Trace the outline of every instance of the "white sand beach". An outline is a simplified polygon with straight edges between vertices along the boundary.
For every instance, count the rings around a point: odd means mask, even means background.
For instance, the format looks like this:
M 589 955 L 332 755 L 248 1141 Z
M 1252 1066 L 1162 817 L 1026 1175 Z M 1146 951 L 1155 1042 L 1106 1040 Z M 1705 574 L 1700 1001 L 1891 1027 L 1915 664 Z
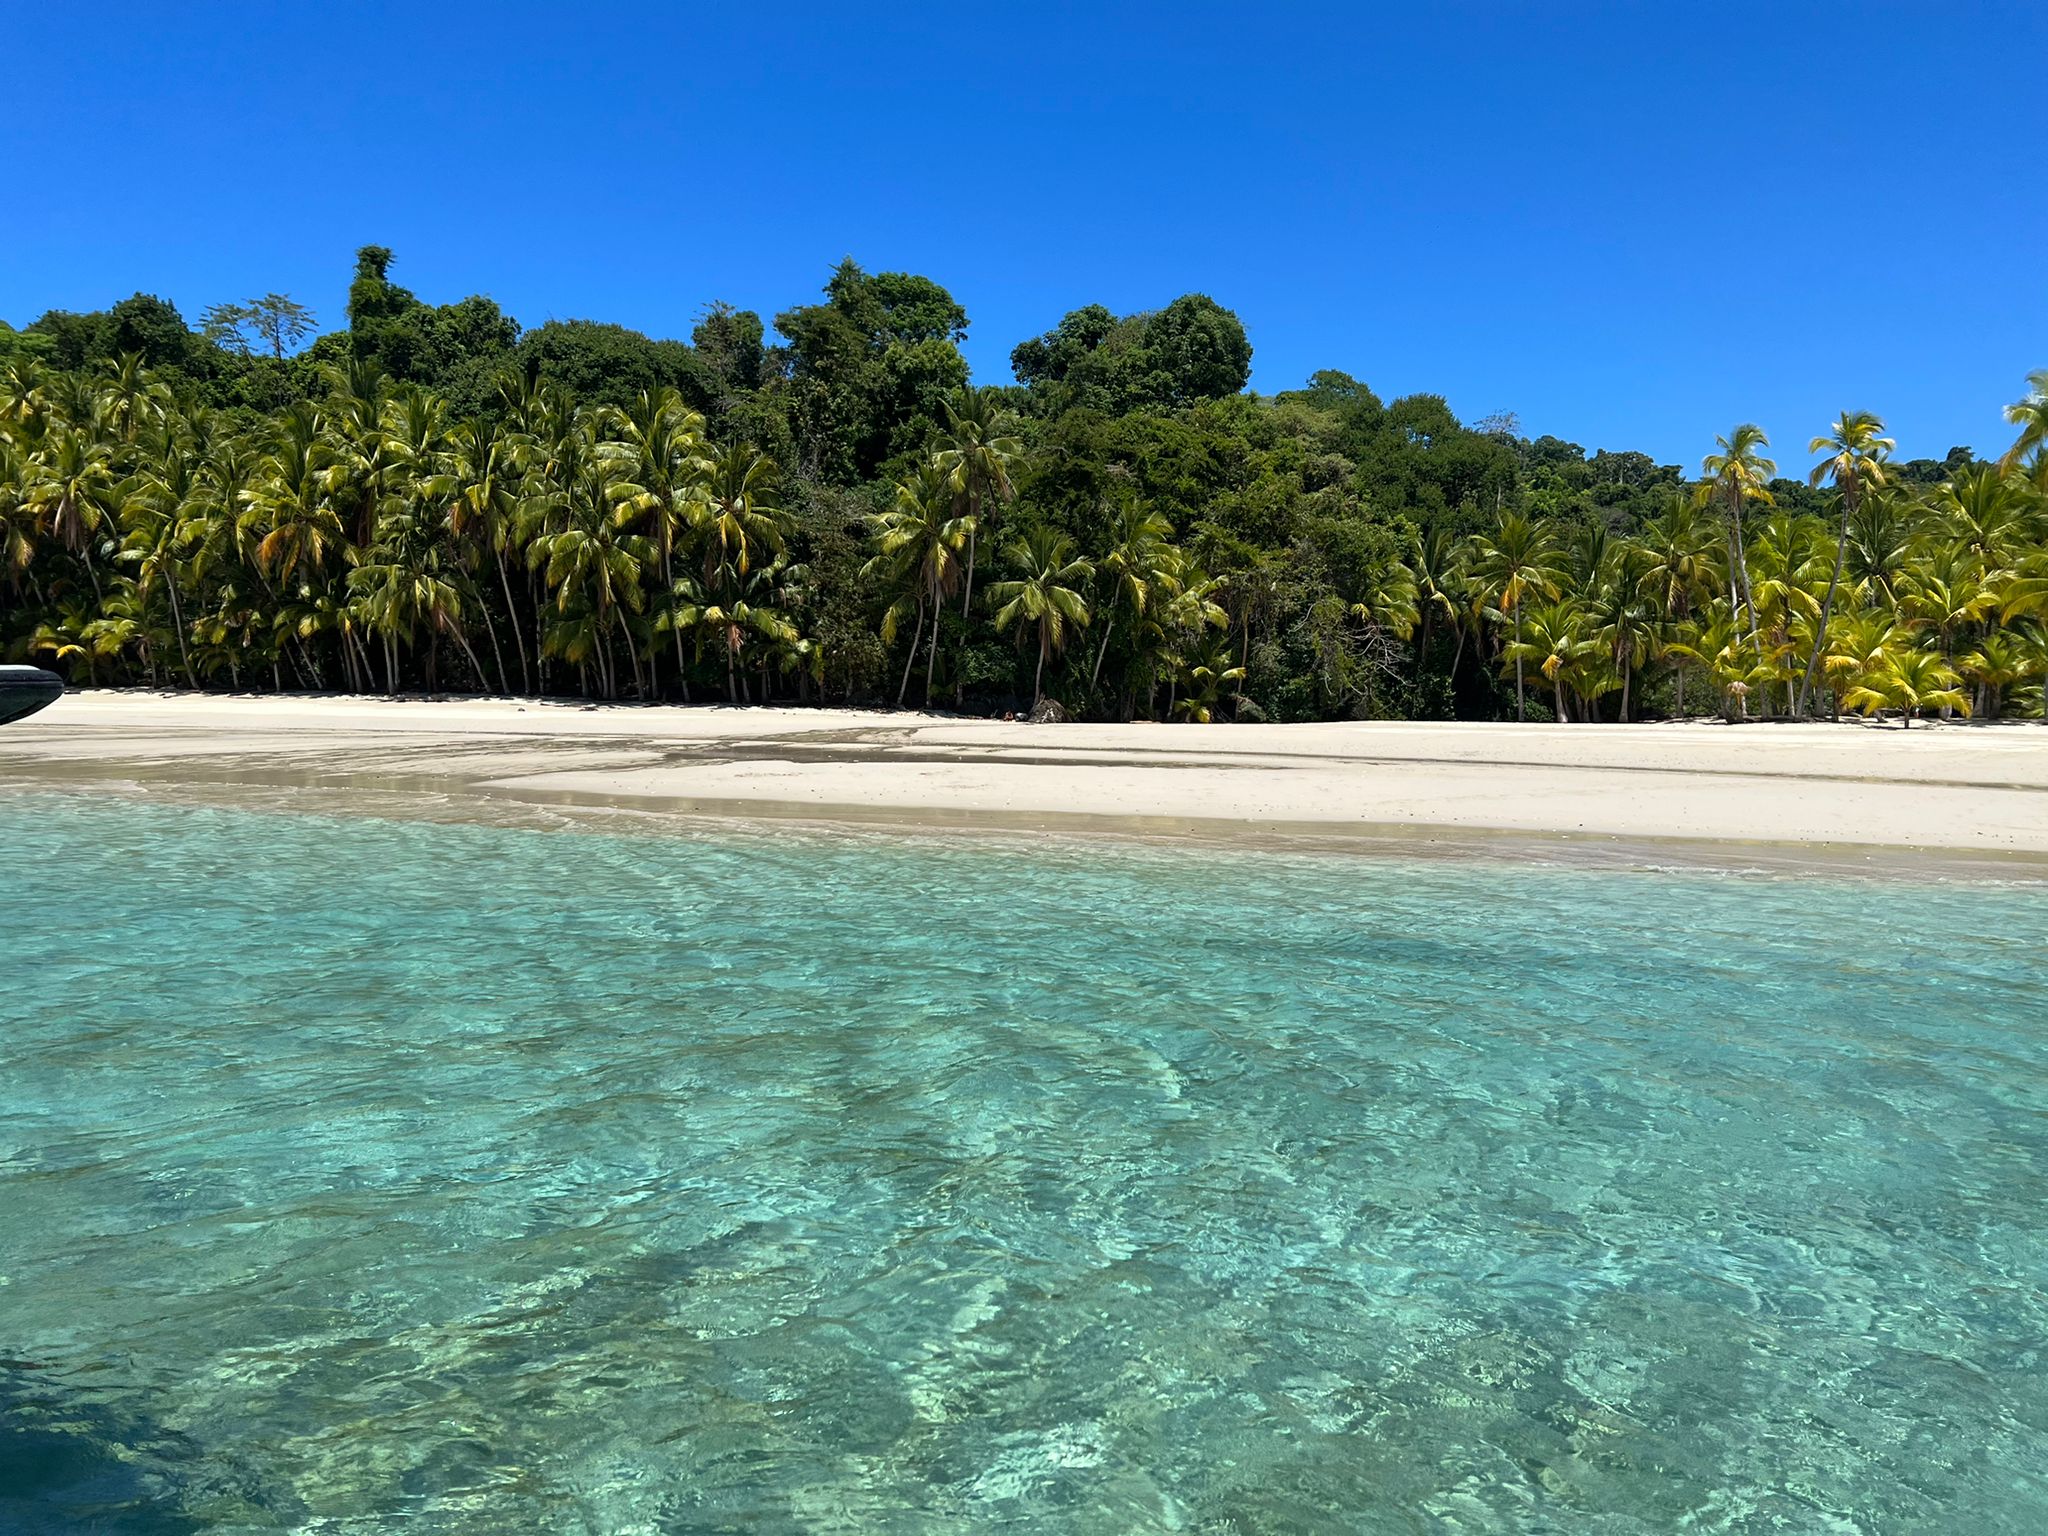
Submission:
M 1275 725 L 1035 725 L 916 714 L 764 708 L 601 706 L 536 701 L 204 696 L 82 691 L 0 732 L 0 780 L 21 784 L 279 785 L 340 790 L 430 791 L 511 802 L 989 826 L 1315 834 L 1500 833 L 1587 839 L 1711 839 L 1742 843 L 1924 849 L 2048 857 L 2048 729 L 2034 723 L 1744 725 L 1704 723 L 1627 726 L 1374 723 Z

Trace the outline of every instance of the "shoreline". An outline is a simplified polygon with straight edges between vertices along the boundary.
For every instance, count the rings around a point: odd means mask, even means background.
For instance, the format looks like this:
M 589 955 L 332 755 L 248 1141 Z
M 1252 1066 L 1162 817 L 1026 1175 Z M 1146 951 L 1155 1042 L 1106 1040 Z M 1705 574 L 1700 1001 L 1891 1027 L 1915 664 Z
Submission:
M 1742 867 L 1774 873 L 1906 871 L 1976 878 L 2048 878 L 2048 729 L 2034 723 L 1925 725 L 1910 732 L 1860 723 L 1581 725 L 1387 723 L 1043 726 L 916 713 L 732 707 L 81 691 L 0 733 L 0 781 L 16 787 L 172 795 L 225 805 L 257 801 L 388 815 L 432 809 L 437 819 L 617 826 L 641 817 L 948 834 L 967 832 L 1426 856 L 1489 856 L 1617 867 Z

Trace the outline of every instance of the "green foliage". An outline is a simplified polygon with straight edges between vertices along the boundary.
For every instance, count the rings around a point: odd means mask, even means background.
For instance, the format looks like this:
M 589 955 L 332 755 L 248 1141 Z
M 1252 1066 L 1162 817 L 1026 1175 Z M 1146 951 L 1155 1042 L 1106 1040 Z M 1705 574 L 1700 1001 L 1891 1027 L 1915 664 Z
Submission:
M 1012 367 L 1040 414 L 1055 415 L 1078 408 L 1118 415 L 1136 411 L 1167 411 L 1241 392 L 1249 378 L 1252 349 L 1238 316 L 1201 294 L 1180 296 L 1162 310 L 1118 318 L 1099 304 L 1068 313 L 1054 330 L 1014 348 Z
M 1467 425 L 1435 394 L 1383 398 L 1334 369 L 1270 398 L 1245 393 L 1251 349 L 1235 316 L 1198 294 L 1133 316 L 1084 306 L 1014 352 L 1019 386 L 971 388 L 959 349 L 968 316 L 932 279 L 839 264 L 821 298 L 776 317 L 710 304 L 682 341 L 593 321 L 552 321 L 527 332 L 483 295 L 434 305 L 393 282 L 391 250 L 359 251 L 345 329 L 309 339 L 311 317 L 285 294 L 212 307 L 195 333 L 169 303 L 146 295 L 0 332 L 0 655 L 51 662 L 95 682 L 397 690 L 417 686 L 655 698 L 803 699 L 1021 710 L 1044 696 L 1096 717 L 1214 720 L 1422 716 L 1590 721 L 1660 713 L 2039 712 L 2048 670 L 2048 374 L 2007 410 L 2016 436 L 2004 456 L 1897 462 L 1876 418 L 1848 412 L 1811 447 L 1820 462 L 1781 474 L 1756 426 L 1736 427 L 1693 477 L 1642 454 L 1524 435 L 1511 415 Z
M 849 484 L 874 477 L 887 461 L 916 453 L 941 420 L 943 398 L 966 383 L 967 367 L 957 348 L 967 329 L 967 314 L 942 287 L 926 278 L 902 273 L 868 274 L 849 258 L 840 264 L 825 288 L 826 303 L 795 307 L 776 316 L 775 326 L 788 343 L 788 406 L 790 426 L 800 464 L 808 473 L 833 484 Z

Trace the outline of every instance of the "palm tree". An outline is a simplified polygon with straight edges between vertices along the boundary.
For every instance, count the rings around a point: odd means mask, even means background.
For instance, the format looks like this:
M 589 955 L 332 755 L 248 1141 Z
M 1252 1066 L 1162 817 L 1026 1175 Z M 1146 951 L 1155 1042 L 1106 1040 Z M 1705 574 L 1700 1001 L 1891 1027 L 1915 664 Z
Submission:
M 1015 491 L 1010 472 L 1025 454 L 1021 440 L 1006 433 L 1000 393 L 995 389 L 963 386 L 954 400 L 945 403 L 946 425 L 938 442 L 936 458 L 961 500 L 968 550 L 961 615 L 971 612 L 978 535 L 983 525 L 985 509 L 1014 499 Z M 993 539 L 996 529 L 991 509 L 987 529 Z
M 1761 644 L 1758 623 L 1750 592 L 1741 512 L 1745 501 L 1774 504 L 1767 484 L 1776 471 L 1776 463 L 1759 452 L 1770 445 L 1765 431 L 1751 422 L 1737 425 L 1729 435 L 1717 439 L 1718 451 L 1703 460 L 1706 494 L 1719 493 L 1726 507 L 1729 521 L 1730 577 L 1738 608 L 1747 604 L 1752 643 Z
M 1951 480 L 1938 487 L 1931 499 L 1931 511 L 1944 527 L 1951 542 L 1976 553 L 1986 570 L 1993 573 L 2007 566 L 2028 546 L 2033 499 L 2023 479 L 1989 463 L 1964 466 Z
M 1161 598 L 1170 597 L 1177 587 L 1178 556 L 1172 545 L 1173 527 L 1161 514 L 1132 501 L 1119 509 L 1108 549 L 1096 564 L 1096 572 L 1109 584 L 1105 600 L 1097 606 L 1104 615 L 1103 634 L 1090 679 L 1091 690 L 1097 685 L 1119 611 L 1127 611 L 1133 623 L 1141 623 Z
M 1634 676 L 1655 652 L 1659 634 L 1659 613 L 1656 601 L 1645 593 L 1660 591 L 1661 577 L 1651 575 L 1656 559 L 1648 549 L 1630 543 L 1616 546 L 1588 603 L 1588 616 L 1594 637 L 1621 677 L 1620 722 L 1628 723 Z
M 1474 539 L 1474 570 L 1491 612 L 1504 623 L 1511 618 L 1515 626 L 1514 649 L 1508 653 L 1514 664 L 1518 722 L 1527 720 L 1522 644 L 1523 612 L 1528 596 L 1555 597 L 1562 586 L 1563 574 L 1556 563 L 1558 552 L 1547 531 L 1520 513 L 1503 513 L 1491 534 Z
M 703 417 L 687 408 L 677 390 L 642 391 L 632 409 L 611 412 L 611 420 L 636 455 L 635 478 L 645 489 L 637 510 L 651 520 L 658 545 L 662 586 L 675 585 L 674 550 L 678 534 L 694 524 L 701 529 L 710 526 L 710 512 L 705 503 L 707 486 L 717 468 L 705 445 Z M 767 469 L 754 468 L 756 484 L 746 487 L 747 469 L 728 464 L 725 472 L 740 479 L 740 497 L 755 515 L 772 514 L 772 492 L 764 492 L 763 485 L 772 475 L 772 461 L 762 460 Z M 679 678 L 684 670 L 681 632 L 673 636 Z M 687 678 L 681 681 L 687 699 Z
M 2030 454 L 2048 446 L 2048 369 L 2041 369 L 2028 374 L 2028 395 L 2005 408 L 2006 421 L 2020 428 L 2019 435 L 2000 461 L 2000 470 L 2010 470 Z
M 1465 546 L 1445 528 L 1437 527 L 1412 535 L 1407 564 L 1415 584 L 1420 632 L 1416 645 L 1416 674 L 1419 680 L 1427 660 L 1433 619 L 1441 613 L 1451 625 L 1461 655 L 1464 636 L 1460 618 L 1469 601 L 1464 563 Z M 1455 658 L 1451 682 L 1455 686 Z
M 32 475 L 24 502 L 45 532 L 80 561 L 94 590 L 96 604 L 104 601 L 95 556 L 101 530 L 113 521 L 118 495 L 118 484 L 111 449 L 82 430 L 66 427 L 53 431 L 42 454 L 32 462 Z
M 780 501 L 778 466 L 773 459 L 748 445 L 732 444 L 713 457 L 695 513 L 695 532 L 702 551 L 702 569 L 707 582 L 723 571 L 744 579 L 759 561 L 783 553 L 788 522 Z
M 1972 711 L 1994 719 L 2000 715 L 2005 689 L 2034 677 L 2038 654 L 2022 634 L 2007 630 L 1994 630 L 1982 638 L 1975 649 L 1958 659 L 1959 671 L 1977 687 Z
M 1679 494 L 1672 495 L 1663 514 L 1643 528 L 1645 560 L 1639 572 L 1643 590 L 1654 598 L 1667 641 L 1673 631 L 1690 616 L 1695 600 L 1710 591 L 1714 575 L 1711 555 L 1713 540 L 1700 515 L 1697 503 Z M 1685 656 L 1679 652 L 1668 652 L 1676 658 L 1676 714 L 1685 718 Z
M 160 460 L 144 472 L 122 511 L 128 533 L 122 553 L 136 564 L 138 590 L 145 595 L 160 578 L 166 589 L 181 664 L 190 687 L 197 689 L 198 681 L 192 665 L 177 570 L 200 523 L 194 509 L 201 495 L 196 485 L 197 461 L 174 442 Z
M 1517 637 L 1507 649 L 1507 657 L 1514 662 L 1519 677 L 1524 662 L 1533 662 L 1553 686 L 1556 718 L 1561 724 L 1569 721 L 1565 698 L 1565 686 L 1577 673 L 1584 661 L 1598 650 L 1598 643 L 1587 636 L 1584 610 L 1568 598 L 1537 607 L 1527 617 L 1526 624 L 1518 624 Z
M 1813 437 L 1808 451 L 1827 455 L 1810 471 L 1810 483 L 1818 487 L 1823 479 L 1832 479 L 1840 496 L 1841 511 L 1835 560 L 1821 608 L 1809 659 L 1794 706 L 1794 715 L 1804 715 L 1827 639 L 1827 631 L 1846 557 L 1851 523 L 1866 489 L 1875 490 L 1886 485 L 1884 461 L 1895 445 L 1892 439 L 1883 436 L 1884 424 L 1874 413 L 1844 411 L 1827 435 Z
M 511 435 L 487 420 L 479 419 L 458 424 L 451 433 L 452 461 L 446 487 L 448 529 L 458 541 L 473 541 L 488 552 L 496 569 L 521 672 L 521 693 L 530 694 L 534 690 L 525 637 L 511 581 L 508 556 L 519 509 L 517 457 L 520 445 Z M 501 687 L 510 692 L 501 653 L 497 658 Z M 498 649 L 496 629 L 484 610 L 494 651 Z
M 1958 686 L 1959 678 L 1956 670 L 1945 658 L 1933 652 L 1908 645 L 1885 647 L 1842 697 L 1845 704 L 1870 716 L 1887 707 L 1901 710 L 1902 728 L 1908 729 L 1919 709 L 1934 706 L 1968 715 L 1970 702 Z
M 1227 694 L 1233 701 L 1241 699 L 1236 686 L 1246 676 L 1246 668 L 1236 663 L 1231 655 L 1227 634 L 1208 633 L 1183 664 L 1179 680 L 1183 689 L 1173 705 L 1173 712 L 1191 723 L 1209 724 L 1213 721 L 1215 711 Z
M 998 605 L 995 621 L 998 631 L 1018 629 L 1025 623 L 1035 624 L 1038 636 L 1038 654 L 1034 677 L 1034 711 L 1043 700 L 1042 677 L 1046 657 L 1063 648 L 1068 626 L 1085 627 L 1091 617 L 1081 589 L 1094 573 L 1092 562 L 1075 556 L 1072 540 L 1047 528 L 1037 528 L 1007 551 L 1010 563 L 1020 571 L 1020 577 L 992 585 L 990 599 Z
M 627 478 L 630 466 L 621 456 L 597 451 L 586 441 L 583 451 L 568 450 L 563 454 L 569 477 L 552 490 L 547 512 L 553 530 L 537 535 L 529 544 L 528 563 L 543 571 L 544 582 L 555 594 L 556 614 L 562 623 L 554 644 L 558 654 L 579 665 L 591 659 L 597 664 L 600 688 L 606 698 L 618 697 L 618 684 L 610 640 L 621 610 L 637 612 L 644 606 L 643 575 L 659 558 L 653 540 L 623 531 L 644 488 Z M 637 653 L 628 649 L 638 678 Z
M 899 595 L 884 614 L 881 633 L 884 644 L 893 643 L 903 615 L 915 605 L 916 621 L 898 692 L 897 705 L 904 703 L 911 668 L 929 611 L 932 633 L 927 649 L 926 706 L 930 706 L 941 606 L 960 578 L 960 554 L 967 532 L 954 512 L 953 479 L 936 459 L 928 459 L 909 477 L 897 482 L 892 507 L 871 519 L 878 550 L 862 573 L 898 589 Z

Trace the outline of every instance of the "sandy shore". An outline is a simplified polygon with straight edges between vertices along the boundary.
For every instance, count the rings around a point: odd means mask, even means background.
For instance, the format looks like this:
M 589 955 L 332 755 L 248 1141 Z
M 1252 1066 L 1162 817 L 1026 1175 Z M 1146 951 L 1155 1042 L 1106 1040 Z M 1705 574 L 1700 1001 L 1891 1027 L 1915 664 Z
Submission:
M 1291 725 L 1030 725 L 907 714 L 740 708 L 592 707 L 527 701 L 229 697 L 81 692 L 0 732 L 0 779 L 20 783 L 258 786 L 438 793 L 524 803 L 1058 829 L 1113 824 L 1140 829 L 1416 837 L 1435 831 L 1604 839 L 1699 839 L 2048 856 L 2048 730 L 2036 724 L 1938 726 L 1910 731 L 1859 724 L 1574 726 L 1378 723 Z

